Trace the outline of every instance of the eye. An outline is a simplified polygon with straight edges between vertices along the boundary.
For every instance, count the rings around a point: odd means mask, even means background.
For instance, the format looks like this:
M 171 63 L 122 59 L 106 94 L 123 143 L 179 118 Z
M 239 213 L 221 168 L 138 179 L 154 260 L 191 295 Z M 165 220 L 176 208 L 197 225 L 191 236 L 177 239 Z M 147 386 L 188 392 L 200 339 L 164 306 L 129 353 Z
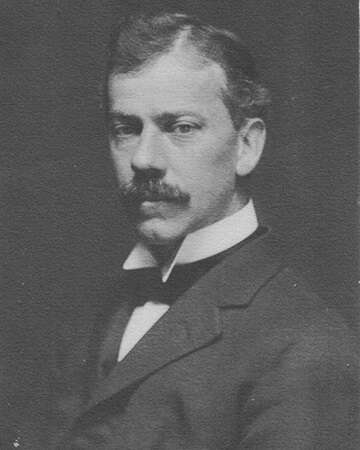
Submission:
M 176 131 L 181 134 L 186 134 L 192 131 L 193 131 L 193 126 L 189 124 L 178 124 L 174 129 L 174 131 Z
M 143 126 L 142 121 L 137 118 L 129 118 L 121 119 L 115 118 L 109 121 L 109 133 L 112 138 L 123 139 L 127 139 L 141 134 Z
M 172 131 L 174 134 L 181 135 L 185 135 L 190 134 L 199 129 L 200 129 L 200 125 L 192 123 L 177 123 L 172 127 Z
M 115 137 L 129 137 L 137 133 L 137 132 L 136 128 L 130 125 L 124 125 L 116 124 L 111 127 L 111 135 Z

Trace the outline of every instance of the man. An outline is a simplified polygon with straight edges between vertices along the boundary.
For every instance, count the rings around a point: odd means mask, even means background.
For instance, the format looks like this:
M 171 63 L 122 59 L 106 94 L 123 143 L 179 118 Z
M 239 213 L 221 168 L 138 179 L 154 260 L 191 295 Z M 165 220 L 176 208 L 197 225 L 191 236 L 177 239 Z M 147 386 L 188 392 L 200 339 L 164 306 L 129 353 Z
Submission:
M 105 98 L 110 147 L 123 201 L 137 235 L 137 243 L 124 263 L 121 273 L 110 291 L 102 287 L 93 293 L 103 300 L 100 309 L 88 317 L 80 310 L 76 326 L 62 323 L 63 347 L 55 355 L 53 431 L 46 448 L 153 450 L 178 449 L 347 449 L 353 446 L 356 415 L 356 367 L 349 332 L 343 322 L 316 297 L 278 255 L 279 243 L 269 230 L 259 225 L 252 200 L 248 192 L 248 176 L 257 165 L 265 143 L 265 111 L 270 97 L 257 78 L 252 57 L 234 34 L 202 23 L 194 18 L 179 14 L 165 14 L 160 16 L 139 18 L 121 25 L 111 43 L 106 83 Z M 55 343 L 61 347 L 60 336 Z

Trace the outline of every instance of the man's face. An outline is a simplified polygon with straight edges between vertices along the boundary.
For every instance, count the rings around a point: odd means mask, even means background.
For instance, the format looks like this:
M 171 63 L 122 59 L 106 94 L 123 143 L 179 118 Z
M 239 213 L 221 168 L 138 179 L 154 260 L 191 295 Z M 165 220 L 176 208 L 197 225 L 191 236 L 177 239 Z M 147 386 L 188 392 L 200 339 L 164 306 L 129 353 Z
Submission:
M 200 65 L 197 57 L 190 52 L 177 51 L 162 56 L 135 74 L 115 74 L 109 78 L 109 132 L 110 148 L 121 190 L 140 238 L 151 244 L 169 245 L 184 237 L 188 233 L 212 223 L 238 210 L 242 206 L 236 187 L 236 167 L 238 155 L 238 133 L 222 100 L 221 89 L 224 85 L 224 73 L 218 64 Z

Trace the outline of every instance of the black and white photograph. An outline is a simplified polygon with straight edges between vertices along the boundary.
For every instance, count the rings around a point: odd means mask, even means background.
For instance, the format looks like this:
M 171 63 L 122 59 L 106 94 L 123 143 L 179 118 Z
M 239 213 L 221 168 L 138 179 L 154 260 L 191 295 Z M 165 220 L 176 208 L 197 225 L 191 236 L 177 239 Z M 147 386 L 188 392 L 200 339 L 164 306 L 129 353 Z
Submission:
M 360 448 L 360 384 L 358 224 L 358 4 L 337 0 L 271 1 L 261 0 L 0 0 L 0 251 L 0 450 L 356 450 Z

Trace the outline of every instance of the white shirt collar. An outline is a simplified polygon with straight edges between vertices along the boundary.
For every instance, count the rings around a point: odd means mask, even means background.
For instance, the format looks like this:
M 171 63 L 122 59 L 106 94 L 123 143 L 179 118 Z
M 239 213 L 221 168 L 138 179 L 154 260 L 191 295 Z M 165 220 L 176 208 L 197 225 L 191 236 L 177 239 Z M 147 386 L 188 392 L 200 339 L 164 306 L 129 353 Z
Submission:
M 205 227 L 188 234 L 183 241 L 172 261 L 160 268 L 162 276 L 162 281 L 165 283 L 168 279 L 174 266 L 198 261 L 215 255 L 239 243 L 252 234 L 258 228 L 258 222 L 254 206 L 251 199 L 242 209 L 232 215 Z M 123 270 L 131 270 L 149 267 L 157 267 L 158 263 L 144 243 L 139 242 L 133 249 L 123 264 Z

